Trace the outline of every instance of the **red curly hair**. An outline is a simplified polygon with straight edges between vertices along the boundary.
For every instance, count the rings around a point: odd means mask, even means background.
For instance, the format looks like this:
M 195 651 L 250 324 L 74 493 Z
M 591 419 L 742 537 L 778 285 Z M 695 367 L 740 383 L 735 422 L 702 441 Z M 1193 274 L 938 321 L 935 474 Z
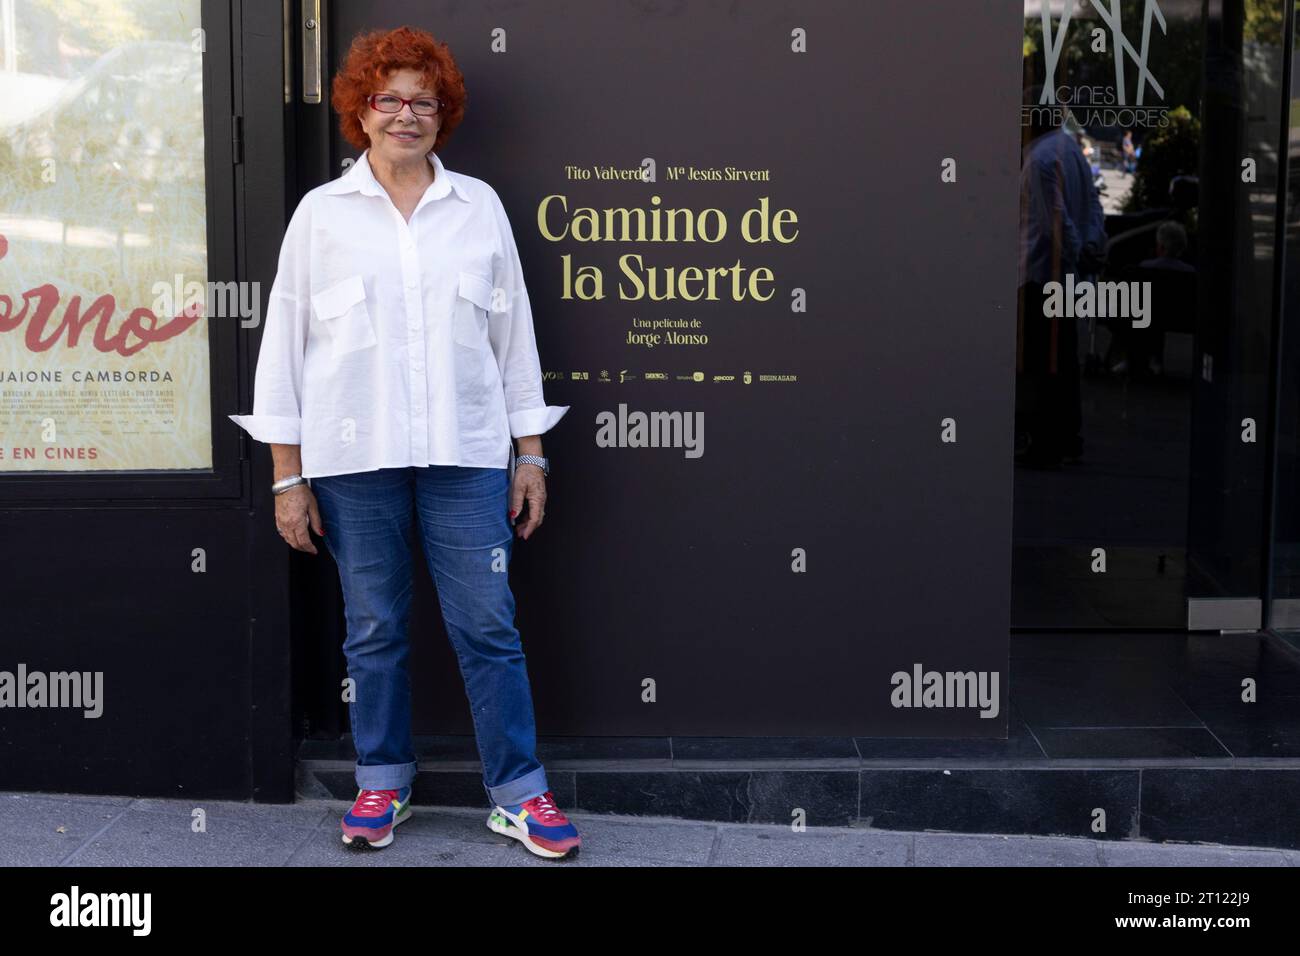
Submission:
M 369 139 L 357 115 L 370 107 L 365 101 L 369 95 L 383 87 L 390 73 L 403 69 L 411 69 L 421 74 L 422 80 L 444 104 L 439 115 L 441 124 L 432 150 L 439 151 L 463 118 L 466 96 L 463 76 L 446 44 L 438 41 L 428 32 L 404 25 L 390 31 L 378 30 L 357 35 L 352 43 L 342 68 L 332 80 L 331 106 L 339 114 L 340 132 L 349 143 L 361 151 L 371 146 Z

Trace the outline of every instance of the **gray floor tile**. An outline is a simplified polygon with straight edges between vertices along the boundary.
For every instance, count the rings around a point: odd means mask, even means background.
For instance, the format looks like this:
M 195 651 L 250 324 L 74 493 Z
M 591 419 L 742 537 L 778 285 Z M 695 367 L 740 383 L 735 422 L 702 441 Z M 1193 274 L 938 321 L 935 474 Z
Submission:
M 584 865 L 651 865 L 674 864 L 705 865 L 708 861 L 716 829 L 714 824 L 659 820 L 642 822 L 570 812 L 569 816 L 583 838 L 578 860 Z M 518 848 L 524 855 L 545 863 L 551 861 L 536 857 L 520 844 Z M 512 862 L 519 862 L 523 858 L 518 854 L 512 854 Z
M 516 840 L 493 833 L 486 826 L 487 811 L 452 808 L 425 808 L 415 807 L 412 818 L 400 825 L 395 842 L 413 834 L 433 841 L 473 843 L 507 849 L 501 860 L 502 865 L 531 865 L 534 861 L 541 864 L 630 866 L 649 865 L 706 865 L 714 839 L 715 825 L 703 822 L 627 818 L 568 812 L 584 840 L 579 856 L 571 860 L 558 861 L 537 857 Z
M 585 841 L 580 856 L 563 862 L 539 858 L 516 841 L 488 831 L 483 808 L 416 807 L 414 815 L 399 827 L 394 843 L 381 851 L 349 850 L 341 841 L 337 823 L 348 804 L 336 800 L 304 801 L 292 806 L 174 800 L 141 800 L 0 793 L 0 866 L 146 866 L 578 866 L 948 866 L 1300 866 L 1300 850 L 1043 837 L 813 827 L 799 834 L 784 826 L 571 813 Z M 207 832 L 193 833 L 191 813 L 197 805 L 206 811 Z
M 0 866 L 53 866 L 58 864 L 94 835 L 126 811 L 126 804 L 115 804 L 83 799 L 27 794 L 2 794 L 0 798 Z
M 1288 866 L 1285 852 L 1275 850 L 1204 846 L 1127 841 L 1121 842 L 1108 841 L 1102 844 L 1103 858 L 1107 866 L 1169 866 L 1186 867 L 1209 866 Z
M 420 833 L 407 832 L 407 822 L 399 825 L 392 843 L 383 849 L 353 848 L 343 845 L 340 833 L 324 827 L 315 830 L 309 840 L 299 847 L 287 864 L 291 866 L 368 867 L 412 866 L 416 867 L 461 866 L 502 866 L 509 849 L 503 837 L 500 844 L 472 843 Z
M 917 833 L 914 866 L 1044 866 L 1067 867 L 1100 865 L 1094 842 L 1090 840 L 1046 837 Z
M 317 827 L 332 817 L 337 822 L 349 806 L 340 804 L 337 813 L 332 813 L 329 801 L 300 802 L 295 804 L 258 804 L 249 802 L 196 800 L 192 802 L 172 799 L 139 799 L 130 804 L 133 811 L 181 816 L 192 818 L 194 810 L 201 809 L 209 820 L 215 819 L 260 821 L 270 825 L 301 827 Z
M 205 832 L 192 832 L 190 814 L 152 812 L 129 809 L 106 830 L 86 843 L 68 863 L 74 866 L 201 866 L 214 867 L 282 865 L 298 847 L 320 831 L 314 828 L 287 826 L 274 820 L 252 816 L 242 818 L 208 815 Z
M 96 803 L 117 806 L 127 806 L 138 798 L 128 796 L 50 792 L 24 792 L 22 793 L 10 793 L 0 794 L 0 796 L 20 799 L 26 797 L 38 797 L 69 802 Z
M 794 832 L 789 827 L 721 825 L 719 844 L 712 865 L 726 866 L 904 866 L 907 862 L 912 834 L 880 830 L 847 828 L 810 828 L 802 832 Z

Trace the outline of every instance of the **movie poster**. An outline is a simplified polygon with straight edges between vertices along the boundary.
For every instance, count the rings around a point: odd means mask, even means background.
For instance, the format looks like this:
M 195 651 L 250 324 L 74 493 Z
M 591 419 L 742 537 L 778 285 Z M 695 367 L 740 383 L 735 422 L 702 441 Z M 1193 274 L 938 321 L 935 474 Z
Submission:
M 203 38 L 197 0 L 127 0 L 94 4 L 94 16 L 77 16 L 80 5 L 50 0 L 16 0 L 3 23 L 0 70 L 0 472 L 204 469 L 212 466 L 206 229 L 202 87 Z
M 666 383 L 710 383 L 715 386 L 790 385 L 799 381 L 788 360 L 770 366 L 745 345 L 756 329 L 806 311 L 806 291 L 782 272 L 786 251 L 798 242 L 801 228 L 798 211 L 773 199 L 788 194 L 788 183 L 772 184 L 772 169 L 671 162 L 663 167 L 649 156 L 631 167 L 599 162 L 564 165 L 561 188 L 542 197 L 537 205 L 536 231 L 548 255 L 537 264 L 557 271 L 558 307 L 572 314 L 599 311 L 603 351 L 624 358 L 617 368 L 545 371 L 547 380 Z M 689 415 L 630 413 L 622 403 L 597 438 L 597 447 L 687 447 L 687 458 L 702 455 Z M 718 354 L 726 354 L 726 364 L 718 366 Z M 709 348 L 721 338 L 721 352 Z
M 1011 465 L 1014 372 L 1018 147 L 1014 135 L 1021 86 L 1023 9 L 992 3 L 954 29 L 926 3 L 852 0 L 653 3 L 619 0 L 477 4 L 380 0 L 332 6 L 330 62 L 339 64 L 358 31 L 411 21 L 450 45 L 468 88 L 467 112 L 439 157 L 449 169 L 490 183 L 505 207 L 526 279 L 547 403 L 571 408 L 541 439 L 551 466 L 541 536 L 520 546 L 511 570 L 519 624 L 548 732 L 563 735 L 717 735 L 1005 736 L 1010 571 Z M 467 732 L 454 657 L 424 650 L 412 653 L 413 721 L 417 733 Z M 924 690 L 945 674 L 973 674 L 972 693 L 935 702 Z M 439 606 L 431 586 L 413 612 L 412 633 L 439 625 L 420 610 Z M 356 154 L 336 140 L 336 157 Z

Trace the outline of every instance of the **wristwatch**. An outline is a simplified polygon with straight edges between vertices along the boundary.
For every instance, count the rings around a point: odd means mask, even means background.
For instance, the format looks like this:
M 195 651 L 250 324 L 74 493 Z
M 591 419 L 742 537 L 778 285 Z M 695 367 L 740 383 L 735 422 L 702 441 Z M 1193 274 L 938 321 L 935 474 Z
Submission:
M 547 458 L 533 455 L 520 455 L 515 458 L 516 465 L 525 463 L 537 465 L 542 468 L 545 476 L 549 476 L 549 463 Z

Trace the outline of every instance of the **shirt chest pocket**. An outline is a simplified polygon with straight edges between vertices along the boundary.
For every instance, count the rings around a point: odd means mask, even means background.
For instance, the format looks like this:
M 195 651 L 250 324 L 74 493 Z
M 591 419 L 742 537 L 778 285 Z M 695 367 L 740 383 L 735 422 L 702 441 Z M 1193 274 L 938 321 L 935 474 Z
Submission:
M 472 273 L 461 271 L 458 275 L 458 294 L 455 300 L 455 313 L 453 319 L 453 336 L 456 343 L 471 349 L 485 349 L 488 344 L 488 317 L 491 310 L 492 286 L 490 281 Z
M 316 319 L 331 343 L 332 353 L 336 358 L 351 352 L 376 345 L 377 339 L 365 298 L 364 282 L 360 275 L 353 275 L 339 281 L 312 295 L 312 303 Z

